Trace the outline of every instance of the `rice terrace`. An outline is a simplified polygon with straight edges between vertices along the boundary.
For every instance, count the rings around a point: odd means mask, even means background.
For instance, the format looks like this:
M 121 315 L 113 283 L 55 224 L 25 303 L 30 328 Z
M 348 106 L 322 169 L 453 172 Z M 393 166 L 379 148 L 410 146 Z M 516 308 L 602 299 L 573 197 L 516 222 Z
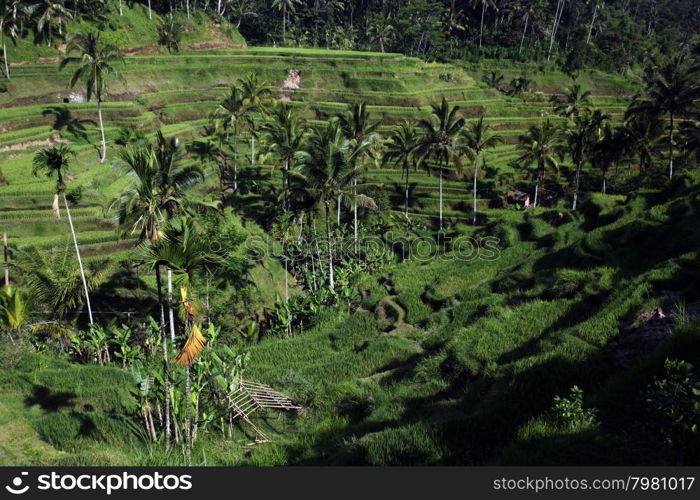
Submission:
M 699 465 L 700 444 L 700 10 L 694 0 L 396 0 L 0 0 L 2 59 L 0 86 L 0 234 L 5 238 L 0 302 L 0 464 L 5 466 L 542 465 Z

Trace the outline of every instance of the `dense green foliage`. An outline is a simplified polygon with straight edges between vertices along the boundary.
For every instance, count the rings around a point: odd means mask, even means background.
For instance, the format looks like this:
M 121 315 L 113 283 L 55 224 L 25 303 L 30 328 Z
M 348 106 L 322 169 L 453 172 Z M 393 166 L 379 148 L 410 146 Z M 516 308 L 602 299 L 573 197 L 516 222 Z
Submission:
M 172 1 L 99 3 L 32 2 L 15 14 L 13 1 L 2 3 L 3 34 L 18 43 L 6 72 L 5 92 L 0 93 L 0 231 L 9 233 L 8 285 L 0 289 L 0 462 L 11 464 L 149 465 L 418 464 L 689 464 L 697 461 L 700 272 L 699 80 L 698 48 L 671 28 L 674 21 L 696 31 L 697 14 L 688 2 L 429 2 Z M 244 382 L 263 383 L 288 395 L 300 410 L 282 413 L 261 409 L 245 422 L 236 409 Z M 247 33 L 251 42 L 282 45 L 244 49 L 223 16 Z

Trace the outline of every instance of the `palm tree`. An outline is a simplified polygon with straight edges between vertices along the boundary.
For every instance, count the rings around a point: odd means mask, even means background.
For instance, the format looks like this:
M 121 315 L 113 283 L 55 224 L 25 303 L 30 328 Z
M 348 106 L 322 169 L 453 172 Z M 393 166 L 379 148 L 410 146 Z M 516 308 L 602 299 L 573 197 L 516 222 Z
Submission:
M 484 123 L 483 115 L 478 121 L 467 124 L 463 132 L 464 142 L 464 147 L 469 156 L 473 159 L 473 225 L 476 225 L 477 211 L 477 185 L 479 161 L 483 156 L 486 150 L 494 147 L 503 141 L 502 137 L 498 135 L 490 133 L 491 126 Z
M 74 72 L 69 83 L 72 89 L 79 80 L 86 80 L 86 97 L 89 102 L 94 94 L 96 100 L 101 136 L 102 151 L 100 163 L 104 163 L 106 159 L 106 144 L 102 114 L 101 105 L 106 95 L 106 81 L 108 77 L 113 76 L 122 79 L 115 67 L 116 63 L 124 64 L 123 55 L 116 46 L 102 44 L 98 33 L 91 32 L 84 36 L 79 34 L 72 37 L 66 49 L 66 53 L 70 54 L 76 50 L 78 56 L 68 56 L 61 61 L 59 69 L 62 69 L 68 65 L 74 63 L 79 65 Z
M 533 82 L 524 75 L 521 75 L 511 80 L 510 84 L 511 88 L 508 93 L 513 96 L 521 96 L 523 93 L 528 91 Z
M 394 38 L 395 29 L 394 28 L 389 17 L 378 16 L 371 19 L 367 27 L 367 35 L 369 40 L 373 40 L 378 44 L 379 48 L 382 53 L 386 52 L 386 47 L 391 43 Z
M 283 22 L 283 41 L 286 42 L 286 25 L 287 19 L 290 13 L 294 13 L 296 9 L 296 5 L 301 3 L 301 0 L 273 0 L 272 7 L 282 12 Z
M 34 20 L 35 42 L 40 43 L 46 39 L 47 46 L 51 47 L 55 36 L 62 36 L 63 32 L 62 25 L 64 19 L 71 19 L 73 15 L 66 9 L 64 0 L 39 0 L 30 6 L 28 11 Z M 54 23 L 57 23 L 57 33 L 56 28 Z
M 601 122 L 600 131 L 592 144 L 590 153 L 592 165 L 600 170 L 602 174 L 602 193 L 606 194 L 606 187 L 607 173 L 609 169 L 621 156 L 621 151 L 619 143 L 610 124 Z
M 536 181 L 533 208 L 537 207 L 538 201 L 539 190 L 546 168 L 552 168 L 558 172 L 559 166 L 556 157 L 558 146 L 559 133 L 556 127 L 548 120 L 544 122 L 530 127 L 527 133 L 520 137 L 518 148 L 520 155 L 518 161 L 520 165 L 526 167 L 536 163 Z
M 255 147 L 256 123 L 253 117 L 253 112 L 267 114 L 267 105 L 272 93 L 269 82 L 259 79 L 257 73 L 246 73 L 244 77 L 238 80 L 244 102 L 250 112 L 245 115 L 247 126 L 251 134 L 251 165 L 255 164 Z
M 56 176 L 56 190 L 53 197 L 52 208 L 53 214 L 55 218 L 60 219 L 60 210 L 59 197 L 66 191 L 66 185 L 64 181 L 64 174 L 69 166 L 71 157 L 75 156 L 75 152 L 68 146 L 64 144 L 60 144 L 53 147 L 42 150 L 36 154 L 33 160 L 33 169 L 32 173 L 36 176 L 42 172 L 48 177 Z
M 369 196 L 354 193 L 366 186 L 353 183 L 360 172 L 351 166 L 363 152 L 362 148 L 352 147 L 344 136 L 341 128 L 336 120 L 331 120 L 325 128 L 314 129 L 308 140 L 306 147 L 299 155 L 300 172 L 290 172 L 297 181 L 299 191 L 304 193 L 315 201 L 317 209 L 323 209 L 328 247 L 329 287 L 334 290 L 333 239 L 330 220 L 333 202 L 339 197 L 352 203 L 372 208 L 377 206 Z
M 30 312 L 27 303 L 19 290 L 9 285 L 0 287 L 0 324 L 4 324 L 9 330 L 10 341 L 14 342 L 12 334 L 13 331 L 18 334 L 29 319 Z
M 518 55 L 520 55 L 522 51 L 526 34 L 528 29 L 529 24 L 532 18 L 534 18 L 536 14 L 538 9 L 541 8 L 541 3 L 536 0 L 527 0 L 523 6 L 521 7 L 522 17 L 524 21 L 524 27 L 521 38 Z
M 180 44 L 186 27 L 182 21 L 171 13 L 167 13 L 160 21 L 157 26 L 158 36 L 158 43 L 166 48 L 170 54 L 179 52 Z
M 551 100 L 555 105 L 555 113 L 568 118 L 572 118 L 577 116 L 584 111 L 590 108 L 591 104 L 590 97 L 592 92 L 588 91 L 583 91 L 581 85 L 576 83 L 566 88 L 562 96 L 552 95 Z
M 15 44 L 16 40 L 20 33 L 21 25 L 21 15 L 25 14 L 28 10 L 17 0 L 0 0 L 0 37 L 2 44 L 5 77 L 10 80 L 10 73 L 7 49 L 7 37 Z
M 18 265 L 22 268 L 26 281 L 26 287 L 33 300 L 48 307 L 53 314 L 54 318 L 61 319 L 84 304 L 89 304 L 89 296 L 88 292 L 97 288 L 106 281 L 112 271 L 111 263 L 106 260 L 91 263 L 87 269 L 76 269 L 74 261 L 70 257 L 68 244 L 64 249 L 52 249 L 48 251 L 41 250 L 35 247 L 29 247 L 18 252 Z
M 479 33 L 479 50 L 482 46 L 483 34 L 484 21 L 486 10 L 492 8 L 497 10 L 497 6 L 493 0 L 471 0 L 475 8 L 481 7 L 480 35 Z
M 368 155 L 370 146 L 379 138 L 376 132 L 381 122 L 371 122 L 369 113 L 367 109 L 366 103 L 363 101 L 358 103 L 350 104 L 346 112 L 337 116 L 341 129 L 351 148 L 350 157 L 350 167 L 358 171 L 358 175 L 354 176 L 353 182 L 355 199 L 357 192 L 357 183 L 359 175 L 365 171 L 366 166 L 364 162 Z M 358 254 L 358 219 L 357 204 L 353 202 L 354 238 L 355 253 Z M 340 213 L 340 205 L 338 208 L 338 216 Z
M 655 113 L 661 116 L 668 115 L 669 119 L 668 134 L 668 156 L 669 178 L 673 178 L 673 164 L 675 119 L 685 114 L 700 96 L 700 85 L 697 80 L 698 67 L 687 64 L 684 54 L 672 58 L 664 64 L 646 80 L 646 87 L 647 97 L 636 101 L 627 110 L 626 117 L 641 113 Z
M 580 176 L 584 163 L 592 157 L 595 144 L 602 137 L 604 123 L 610 118 L 599 110 L 592 112 L 586 110 L 582 115 L 575 115 L 572 124 L 564 128 L 563 135 L 567 143 L 569 152 L 576 168 L 572 209 L 576 211 L 580 182 Z
M 694 155 L 696 160 L 696 164 L 700 164 L 700 126 L 697 122 L 687 121 L 681 124 L 680 129 L 680 133 L 683 140 L 683 150 L 688 157 L 692 157 Z
M 503 74 L 496 71 L 490 71 L 489 73 L 483 76 L 483 80 L 487 85 L 500 91 L 505 92 L 502 85 L 504 78 Z
M 60 218 L 58 199 L 59 195 L 63 195 L 63 199 L 71 232 L 84 289 L 90 324 L 93 324 L 93 319 L 88 287 L 74 227 L 67 200 L 65 194 L 66 186 L 63 177 L 63 173 L 68 167 L 72 158 L 75 157 L 75 153 L 71 148 L 64 144 L 60 144 L 40 151 L 33 157 L 33 168 L 32 172 L 35 176 L 43 171 L 49 178 L 55 174 L 57 178 L 56 191 L 52 205 L 52 209 L 56 217 Z
M 439 228 L 443 230 L 443 170 L 455 156 L 456 148 L 456 140 L 465 123 L 465 119 L 458 115 L 459 106 L 450 106 L 444 96 L 441 103 L 431 105 L 431 117 L 419 120 L 418 126 L 422 131 L 417 150 L 422 156 L 434 158 L 438 164 L 439 178 Z
M 648 113 L 639 113 L 630 116 L 626 119 L 624 125 L 618 128 L 616 132 L 617 143 L 622 152 L 631 158 L 638 158 L 639 164 L 639 173 L 640 185 L 643 181 L 645 172 L 652 167 L 654 159 L 659 155 L 659 147 L 665 132 L 665 124 L 659 117 L 654 114 Z
M 250 112 L 250 107 L 241 90 L 236 84 L 230 87 L 229 93 L 219 105 L 214 113 L 215 123 L 217 128 L 222 130 L 226 141 L 234 144 L 233 166 L 234 172 L 233 187 L 234 191 L 238 191 L 238 140 L 244 121 Z
M 408 120 L 404 120 L 399 126 L 391 135 L 388 144 L 388 148 L 384 157 L 384 162 L 388 163 L 392 162 L 396 165 L 400 165 L 405 176 L 405 206 L 404 215 L 408 220 L 409 192 L 409 175 L 411 166 L 416 170 L 421 159 L 417 152 L 418 142 L 419 138 L 413 125 Z
M 190 296 L 192 284 L 198 272 L 221 263 L 221 259 L 211 251 L 208 239 L 196 229 L 193 219 L 189 217 L 182 217 L 171 220 L 165 229 L 162 237 L 154 244 L 145 244 L 138 247 L 137 262 L 153 267 L 164 265 L 173 270 L 175 281 L 180 288 L 185 327 L 187 337 L 179 353 L 172 361 L 185 367 L 185 381 L 184 385 L 186 414 L 184 423 L 185 433 L 185 447 L 187 459 L 189 460 L 193 443 L 192 436 L 192 403 L 190 377 L 190 366 L 203 349 L 206 341 L 198 326 L 196 308 Z
M 292 107 L 286 103 L 279 101 L 272 110 L 272 119 L 263 125 L 262 128 L 269 151 L 277 153 L 282 163 L 283 179 L 283 185 L 282 194 L 284 211 L 288 210 L 289 171 L 294 167 L 294 160 L 302 149 L 303 143 L 307 134 L 306 123 Z

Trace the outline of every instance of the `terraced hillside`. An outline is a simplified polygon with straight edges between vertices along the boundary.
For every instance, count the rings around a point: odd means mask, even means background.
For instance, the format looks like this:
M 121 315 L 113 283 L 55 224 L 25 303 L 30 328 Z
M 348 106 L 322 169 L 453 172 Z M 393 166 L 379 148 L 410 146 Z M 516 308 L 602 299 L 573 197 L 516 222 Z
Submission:
M 303 109 L 305 118 L 317 123 L 344 109 L 348 102 L 367 101 L 372 117 L 381 121 L 384 132 L 402 119 L 427 113 L 428 105 L 444 97 L 458 105 L 469 120 L 484 115 L 506 142 L 486 155 L 487 171 L 480 190 L 489 198 L 479 201 L 483 208 L 501 193 L 498 187 L 525 181 L 525 173 L 516 171 L 512 165 L 516 138 L 531 124 L 544 119 L 559 120 L 547 99 L 550 92 L 569 83 L 568 77 L 553 69 L 525 65 L 511 69 L 512 74 L 528 73 L 538 91 L 528 94 L 527 99 L 507 96 L 481 82 L 484 72 L 499 67 L 496 63 L 464 68 L 447 64 L 427 63 L 403 55 L 310 49 L 253 48 L 249 49 L 203 50 L 176 55 L 128 56 L 122 73 L 126 81 L 111 83 L 104 108 L 109 154 L 107 163 L 100 165 L 97 152 L 99 140 L 94 103 L 85 103 L 82 88 L 68 89 L 68 71 L 60 72 L 55 61 L 14 66 L 8 92 L 0 94 L 0 219 L 12 245 L 52 246 L 69 240 L 66 220 L 53 220 L 50 205 L 53 185 L 51 180 L 31 176 L 32 152 L 51 142 L 67 141 L 73 144 L 78 156 L 69 183 L 75 203 L 73 211 L 81 245 L 87 257 L 121 254 L 132 242 L 118 237 L 108 206 L 127 183 L 116 163 L 115 137 L 122 126 L 151 132 L 160 127 L 166 135 L 176 135 L 184 140 L 196 137 L 232 82 L 252 71 L 278 88 L 292 69 L 300 70 L 301 88 L 291 92 L 291 102 Z M 619 116 L 633 88 L 628 80 L 592 71 L 578 78 L 593 92 L 595 104 L 614 117 Z M 411 173 L 411 213 L 426 219 L 437 214 L 437 179 L 429 169 Z M 445 181 L 445 216 L 458 221 L 469 209 L 468 184 L 454 172 Z M 387 194 L 386 209 L 399 210 L 402 198 L 395 194 L 402 172 L 378 164 L 368 170 L 368 178 L 382 185 Z M 255 157 L 255 176 L 268 180 L 274 157 Z M 250 158 L 249 145 L 241 145 L 241 151 Z

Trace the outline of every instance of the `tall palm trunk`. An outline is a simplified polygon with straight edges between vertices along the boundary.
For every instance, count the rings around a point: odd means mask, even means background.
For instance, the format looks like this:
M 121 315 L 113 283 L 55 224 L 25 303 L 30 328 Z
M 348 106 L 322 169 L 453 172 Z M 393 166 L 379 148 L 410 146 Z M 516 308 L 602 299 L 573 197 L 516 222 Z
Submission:
M 332 236 L 330 220 L 330 208 L 328 203 L 326 203 L 326 210 L 325 217 L 327 236 L 328 254 L 329 276 L 329 285 L 332 291 L 334 288 L 334 276 L 333 253 Z
M 78 244 L 76 235 L 73 223 L 65 193 L 63 195 L 66 212 L 74 244 L 81 277 L 84 289 L 90 325 L 93 325 L 93 318 L 91 305 L 87 283 Z
M 167 270 L 168 304 L 169 324 L 171 340 L 171 345 L 175 346 L 175 324 L 174 320 L 173 297 L 172 270 L 173 269 L 169 268 Z
M 186 9 L 187 17 L 189 20 L 190 16 L 190 11 L 189 0 L 186 0 Z
M 191 393 L 191 378 L 190 367 L 188 364 L 185 368 L 185 382 L 184 380 L 185 388 L 185 422 L 184 422 L 186 461 L 189 466 L 191 460 L 192 440 L 191 404 L 192 406 Z
M 283 7 L 283 43 L 286 43 L 286 3 Z
M 591 39 L 592 31 L 596 17 L 597 13 L 598 6 L 597 2 L 594 7 L 594 9 L 587 37 L 587 39 L 586 43 L 589 44 Z
M 536 180 L 535 195 L 534 197 L 533 208 L 536 208 L 538 204 L 539 189 L 541 181 L 541 167 L 538 167 Z
M 2 36 L 2 47 L 3 53 L 4 69 L 5 75 L 8 80 L 10 79 L 10 73 L 7 52 L 6 42 L 4 34 Z M 0 25 L 0 31 L 2 31 L 2 27 Z
M 406 172 L 405 189 L 405 216 L 408 220 L 409 216 L 408 214 L 409 196 L 409 176 L 410 168 L 408 164 L 406 164 L 405 167 Z
M 355 198 L 353 209 L 354 229 L 354 252 L 356 256 L 359 254 L 358 235 L 359 231 L 358 230 L 358 217 L 357 194 L 357 179 L 353 179 L 354 188 L 353 190 L 353 194 Z
M 123 16 L 123 9 L 122 0 L 119 0 L 119 10 L 120 16 Z
M 443 177 L 442 168 L 440 168 L 439 177 L 439 227 L 441 231 L 443 228 Z
M 336 212 L 337 216 L 337 224 L 338 228 L 340 226 L 341 212 L 341 198 L 340 194 L 337 198 L 337 208 Z
M 572 208 L 572 210 L 576 210 L 579 191 L 580 185 L 580 176 L 582 168 L 583 161 L 578 161 L 575 178 L 575 187 Z
M 152 20 L 152 15 L 151 0 L 148 0 L 148 16 L 149 20 Z
M 477 189 L 478 167 L 478 154 L 474 162 L 473 190 L 473 225 L 476 226 L 477 214 Z
M 170 388 L 169 365 L 169 360 L 167 342 L 164 306 L 162 288 L 162 282 L 160 269 L 160 265 L 156 265 L 156 276 L 158 299 L 160 311 L 161 344 L 163 356 L 163 385 L 165 413 L 165 443 L 166 447 L 170 445 L 171 434 L 170 425 L 170 416 L 171 412 L 170 405 Z
M 550 41 L 547 60 L 550 60 L 554 41 L 556 37 L 556 34 L 563 10 L 565 0 L 558 0 L 557 5 L 557 9 L 555 13 L 554 24 L 553 22 L 552 32 L 550 36 Z
M 255 136 L 253 135 L 251 135 L 251 166 L 255 165 Z
M 52 205 L 52 211 L 55 219 L 60 219 L 60 213 L 59 194 L 55 193 L 53 198 Z
M 525 24 L 521 39 L 520 45 L 519 48 L 519 55 L 521 54 L 528 26 L 529 18 L 529 13 L 525 18 Z
M 97 101 L 97 107 L 101 137 L 101 156 L 100 163 L 104 163 L 106 160 L 106 144 L 101 105 L 101 98 L 102 97 L 98 96 Z
M 481 49 L 482 45 L 483 33 L 484 21 L 486 6 L 486 2 L 482 0 L 482 9 L 480 26 L 479 45 L 479 49 Z
M 672 179 L 673 177 L 673 153 L 674 131 L 674 114 L 671 112 L 669 115 L 670 120 L 669 125 L 670 129 L 669 138 L 669 178 Z

